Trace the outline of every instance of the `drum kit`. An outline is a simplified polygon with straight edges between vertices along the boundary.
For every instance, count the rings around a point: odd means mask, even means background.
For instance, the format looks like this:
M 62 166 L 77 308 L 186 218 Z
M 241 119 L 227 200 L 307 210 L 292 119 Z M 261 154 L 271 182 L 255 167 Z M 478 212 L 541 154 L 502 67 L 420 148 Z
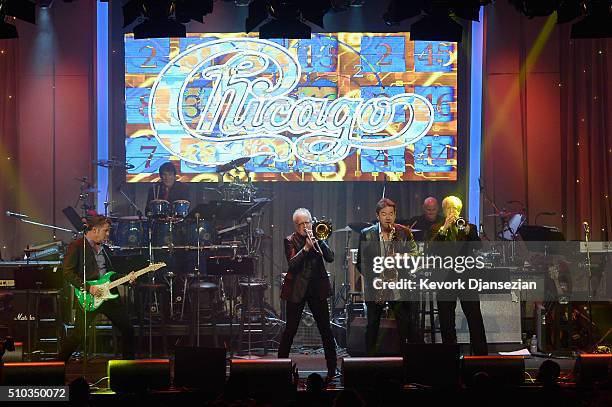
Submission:
M 191 307 L 184 304 L 189 301 L 189 287 L 205 282 L 212 284 L 217 291 L 214 307 L 222 314 L 228 314 L 231 321 L 236 298 L 241 296 L 238 286 L 242 286 L 242 279 L 253 274 L 260 242 L 264 235 L 260 225 L 263 207 L 272 200 L 257 197 L 257 190 L 251 183 L 247 173 L 248 182 L 243 182 L 237 176 L 230 182 L 223 182 L 215 188 L 204 188 L 216 192 L 217 200 L 202 204 L 194 205 L 188 200 L 181 199 L 173 201 L 155 199 L 148 202 L 146 214 L 142 213 L 137 206 L 121 188 L 117 189 L 129 203 L 137 215 L 123 216 L 108 214 L 108 203 L 105 203 L 105 213 L 113 220 L 109 242 L 111 257 L 139 256 L 146 261 L 164 261 L 170 266 L 159 274 L 151 274 L 151 278 L 168 284 L 170 307 L 165 307 L 171 320 L 184 320 Z M 250 158 L 241 158 L 215 168 L 223 180 L 225 173 L 247 164 Z M 112 159 L 96 161 L 97 166 L 112 169 L 130 169 L 130 164 Z M 82 183 L 79 200 L 85 202 L 93 186 L 85 179 L 79 179 Z M 84 216 L 93 208 L 88 203 L 81 206 Z M 219 272 L 219 264 L 223 265 L 223 273 Z

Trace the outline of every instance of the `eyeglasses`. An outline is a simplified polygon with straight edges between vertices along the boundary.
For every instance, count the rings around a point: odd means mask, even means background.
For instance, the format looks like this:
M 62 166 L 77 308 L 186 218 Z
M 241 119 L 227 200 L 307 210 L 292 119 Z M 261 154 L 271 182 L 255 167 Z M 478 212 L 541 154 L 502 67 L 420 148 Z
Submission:
M 296 222 L 296 226 L 301 227 L 299 226 L 308 225 L 312 223 L 313 222 L 309 221 L 303 221 L 305 222 L 297 223 Z

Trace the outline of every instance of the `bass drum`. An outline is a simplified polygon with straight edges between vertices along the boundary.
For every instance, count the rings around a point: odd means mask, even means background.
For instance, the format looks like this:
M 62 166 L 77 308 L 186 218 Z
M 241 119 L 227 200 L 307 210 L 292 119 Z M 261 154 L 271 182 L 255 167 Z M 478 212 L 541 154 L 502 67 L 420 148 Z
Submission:
M 199 238 L 199 246 L 208 246 L 218 244 L 218 238 L 216 230 L 212 222 L 206 221 L 199 221 L 196 228 L 196 221 L 192 219 L 187 219 L 183 223 L 187 232 L 187 239 L 190 246 L 196 247 L 198 244 L 198 236 Z

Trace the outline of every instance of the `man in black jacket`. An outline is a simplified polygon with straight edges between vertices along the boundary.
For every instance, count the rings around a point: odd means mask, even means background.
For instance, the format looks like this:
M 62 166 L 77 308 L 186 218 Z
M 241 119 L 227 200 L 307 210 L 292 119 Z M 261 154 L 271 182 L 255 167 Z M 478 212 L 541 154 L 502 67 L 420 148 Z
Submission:
M 286 325 L 279 345 L 278 358 L 287 358 L 295 335 L 299 325 L 306 302 L 315 320 L 322 340 L 328 371 L 328 380 L 335 376 L 336 366 L 336 354 L 334 340 L 330 325 L 328 304 L 327 300 L 331 294 L 331 287 L 324 262 L 330 263 L 334 261 L 334 252 L 325 241 L 313 241 L 309 236 L 308 230 L 312 231 L 312 218 L 310 212 L 304 208 L 299 208 L 294 212 L 293 217 L 295 232 L 285 238 L 284 243 L 285 254 L 288 262 L 288 270 L 281 291 L 281 299 L 286 300 Z
M 167 162 L 159 167 L 160 181 L 151 187 L 148 192 L 146 209 L 146 213 L 149 213 L 151 209 L 150 204 L 152 200 L 164 200 L 171 203 L 177 200 L 188 200 L 189 196 L 188 185 L 176 180 L 176 168 L 172 162 Z
M 85 269 L 86 281 L 99 280 L 105 273 L 110 271 L 110 261 L 101 245 L 109 238 L 110 220 L 103 216 L 93 216 L 88 222 L 87 230 L 84 237 L 73 241 L 69 246 L 63 262 L 64 279 L 77 289 L 83 289 L 83 270 Z M 119 298 L 106 301 L 97 309 L 87 313 L 87 324 L 90 324 L 98 313 L 105 314 L 121 332 L 123 357 L 127 359 L 134 359 L 134 332 Z M 82 308 L 77 306 L 75 326 L 70 336 L 64 340 L 59 355 L 59 359 L 67 362 L 72 354 L 83 341 L 85 322 Z M 100 295 L 100 290 L 94 285 L 86 284 L 85 289 L 94 296 Z
M 366 348 L 368 355 L 373 356 L 378 353 L 376 345 L 382 313 L 386 303 L 394 314 L 400 339 L 402 351 L 405 344 L 422 342 L 418 330 L 418 302 L 411 298 L 391 292 L 374 289 L 373 282 L 375 278 L 373 265 L 375 256 L 391 256 L 391 251 L 397 252 L 399 248 L 411 255 L 417 254 L 418 250 L 413 237 L 409 229 L 395 223 L 396 215 L 396 205 L 391 199 L 383 198 L 377 203 L 376 214 L 378 222 L 371 226 L 362 230 L 360 236 L 357 263 L 358 270 L 364 277 L 364 287 L 367 311 Z M 385 280 L 383 275 L 381 280 Z
M 458 297 L 468 323 L 473 355 L 488 355 L 488 349 L 478 293 L 470 290 L 448 290 L 437 294 L 437 301 L 441 334 L 443 343 L 457 343 L 457 339 L 455 323 L 455 316 L 456 302 Z M 477 248 L 473 242 L 480 242 L 476 226 L 463 221 L 463 225 L 458 225 L 458 221 L 462 208 L 462 202 L 458 197 L 448 196 L 441 202 L 445 219 L 444 223 L 435 224 L 432 228 L 431 233 L 433 243 L 431 250 L 438 256 L 465 256 L 472 255 L 470 249 Z M 447 279 L 454 280 L 457 276 L 455 271 L 441 270 L 449 275 Z

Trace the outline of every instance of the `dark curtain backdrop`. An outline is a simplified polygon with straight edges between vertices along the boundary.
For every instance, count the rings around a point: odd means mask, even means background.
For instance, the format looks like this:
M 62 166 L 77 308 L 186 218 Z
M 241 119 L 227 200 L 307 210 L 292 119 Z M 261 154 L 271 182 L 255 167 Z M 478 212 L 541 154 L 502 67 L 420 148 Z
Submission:
M 591 223 L 591 240 L 607 240 L 609 231 L 612 226 L 610 197 L 612 160 L 612 140 L 609 103 L 610 93 L 609 72 L 612 65 L 611 39 L 570 40 L 570 24 L 556 25 L 554 16 L 530 19 L 521 15 L 506 2 L 497 2 L 486 8 L 483 126 L 482 176 L 484 189 L 482 206 L 484 215 L 493 215 L 494 210 L 485 197 L 495 202 L 500 209 L 515 211 L 525 208 L 528 222 L 556 226 L 563 230 L 567 239 L 583 239 L 582 221 Z M 483 216 L 483 222 L 490 237 L 500 230 L 496 216 Z M 554 212 L 555 216 L 541 213 Z
M 17 89 L 17 83 L 16 54 L 17 50 L 16 41 L 0 40 L 0 217 L 0 252 L 4 258 L 8 257 L 10 244 L 15 234 L 16 226 L 15 222 L 9 221 L 4 215 L 5 211 L 15 209 L 15 198 L 18 186 L 18 138 L 16 93 Z

